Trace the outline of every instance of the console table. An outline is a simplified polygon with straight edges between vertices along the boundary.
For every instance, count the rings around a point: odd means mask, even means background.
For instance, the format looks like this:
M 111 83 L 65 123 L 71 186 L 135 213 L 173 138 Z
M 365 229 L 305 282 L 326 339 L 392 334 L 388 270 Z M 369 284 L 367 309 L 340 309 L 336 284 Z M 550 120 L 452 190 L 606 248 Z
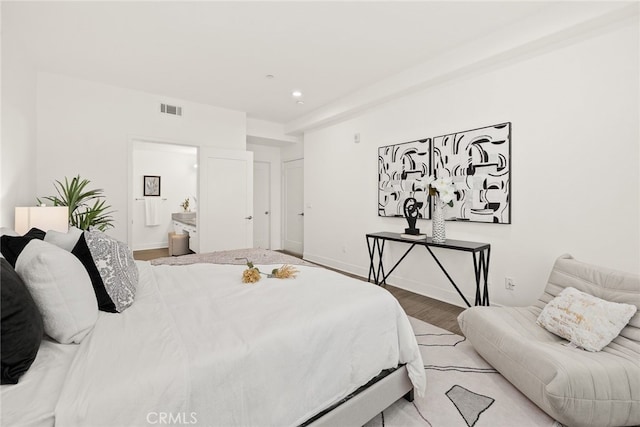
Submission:
M 457 240 L 447 240 L 443 243 L 434 243 L 429 236 L 425 239 L 417 240 L 402 237 L 400 233 L 384 232 L 366 234 L 367 243 L 370 259 L 368 278 L 369 283 L 373 279 L 376 285 L 386 285 L 386 280 L 414 247 L 423 245 L 469 308 L 471 306 L 454 281 L 431 249 L 433 247 L 467 252 L 471 252 L 473 260 L 476 286 L 475 305 L 489 305 L 488 280 L 488 274 L 490 255 L 490 244 Z M 385 244 L 388 241 L 397 242 L 411 245 L 391 269 L 386 274 L 382 261 Z M 377 268 L 375 264 L 376 254 L 378 259 Z

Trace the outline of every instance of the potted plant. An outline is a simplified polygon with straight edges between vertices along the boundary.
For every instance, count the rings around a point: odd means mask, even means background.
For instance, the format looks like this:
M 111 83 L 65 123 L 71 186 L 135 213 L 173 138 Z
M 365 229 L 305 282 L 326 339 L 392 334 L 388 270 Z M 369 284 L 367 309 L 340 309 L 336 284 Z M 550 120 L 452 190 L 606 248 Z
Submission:
M 79 175 L 69 180 L 65 177 L 64 184 L 60 181 L 56 181 L 54 186 L 58 194 L 53 196 L 47 196 L 42 199 L 52 202 L 54 206 L 68 206 L 69 216 L 69 224 L 83 230 L 87 230 L 90 227 L 94 227 L 101 231 L 113 227 L 113 220 L 111 208 L 103 198 L 103 189 L 96 189 L 90 190 L 86 189 L 90 182 L 89 180 L 83 179 Z M 37 199 L 39 204 L 43 203 Z

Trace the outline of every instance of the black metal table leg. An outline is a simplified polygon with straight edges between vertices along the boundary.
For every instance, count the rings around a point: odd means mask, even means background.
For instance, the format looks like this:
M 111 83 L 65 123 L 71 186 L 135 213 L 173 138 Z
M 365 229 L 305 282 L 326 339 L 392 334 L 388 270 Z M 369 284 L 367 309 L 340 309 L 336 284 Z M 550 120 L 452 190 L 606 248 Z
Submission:
M 374 263 L 375 245 L 373 248 L 371 245 L 369 236 L 366 236 L 367 246 L 370 259 L 370 264 L 368 273 L 368 277 L 367 281 L 369 282 L 371 281 L 371 277 L 373 274 L 374 281 L 377 282 L 377 279 L 375 274 Z M 374 246 L 377 239 L 374 238 Z
M 480 252 L 480 261 L 479 265 L 476 256 L 476 252 L 472 252 L 476 288 L 475 301 L 474 305 L 477 306 L 482 304 L 481 287 L 481 279 L 483 260 L 483 254 L 484 253 Z
M 403 260 L 408 254 L 416 245 L 417 244 L 412 244 L 410 247 L 404 254 L 396 263 L 387 274 L 383 276 L 383 281 L 386 286 L 386 278 L 390 276 L 395 269 Z
M 383 260 L 383 256 L 384 248 L 386 241 L 381 239 L 376 239 L 377 246 L 378 250 L 378 268 L 376 278 L 376 285 L 386 285 L 386 276 L 384 272 Z M 375 248 L 375 242 L 374 245 Z M 379 279 L 382 278 L 382 280 Z
M 484 277 L 484 292 L 482 304 L 486 306 L 490 305 L 489 297 L 488 284 L 488 275 L 490 256 L 490 252 L 491 250 L 489 246 L 486 251 L 486 260 L 483 255 L 483 260 L 485 260 L 484 265 L 484 269 L 483 273 Z
M 437 264 L 458 293 L 462 298 L 467 306 L 467 307 L 471 307 L 470 303 L 468 301 L 446 270 L 435 255 L 428 246 L 424 246 L 426 249 L 431 255 L 436 262 Z

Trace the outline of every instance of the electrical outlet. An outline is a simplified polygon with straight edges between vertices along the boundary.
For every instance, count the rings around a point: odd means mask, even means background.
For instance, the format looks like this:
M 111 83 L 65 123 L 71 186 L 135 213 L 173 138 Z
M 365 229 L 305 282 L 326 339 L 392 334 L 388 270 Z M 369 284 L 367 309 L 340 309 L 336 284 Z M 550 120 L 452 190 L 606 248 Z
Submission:
M 514 291 L 513 290 L 515 289 L 515 282 L 513 278 L 509 277 L 505 277 L 505 289 Z

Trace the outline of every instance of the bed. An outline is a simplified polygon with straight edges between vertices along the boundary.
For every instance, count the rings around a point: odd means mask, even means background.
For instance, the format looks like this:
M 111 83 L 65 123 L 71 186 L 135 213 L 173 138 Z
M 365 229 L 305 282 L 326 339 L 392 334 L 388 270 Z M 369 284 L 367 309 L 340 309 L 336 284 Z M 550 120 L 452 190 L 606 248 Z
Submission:
M 207 260 L 198 259 L 186 265 L 153 265 L 148 262 L 135 262 L 138 278 L 133 302 L 122 313 L 99 312 L 95 324 L 79 344 L 61 344 L 47 338 L 42 341 L 36 359 L 17 384 L 2 385 L 2 425 L 57 426 L 219 425 L 230 426 L 360 425 L 413 389 L 422 396 L 425 384 L 423 364 L 409 321 L 397 301 L 385 289 L 291 258 L 285 259 L 299 270 L 296 279 L 263 278 L 255 284 L 242 284 L 241 277 L 246 265 L 217 264 L 214 257 Z M 243 254 L 260 262 L 272 260 L 265 251 L 250 251 Z M 268 272 L 282 264 L 259 264 L 260 271 Z

